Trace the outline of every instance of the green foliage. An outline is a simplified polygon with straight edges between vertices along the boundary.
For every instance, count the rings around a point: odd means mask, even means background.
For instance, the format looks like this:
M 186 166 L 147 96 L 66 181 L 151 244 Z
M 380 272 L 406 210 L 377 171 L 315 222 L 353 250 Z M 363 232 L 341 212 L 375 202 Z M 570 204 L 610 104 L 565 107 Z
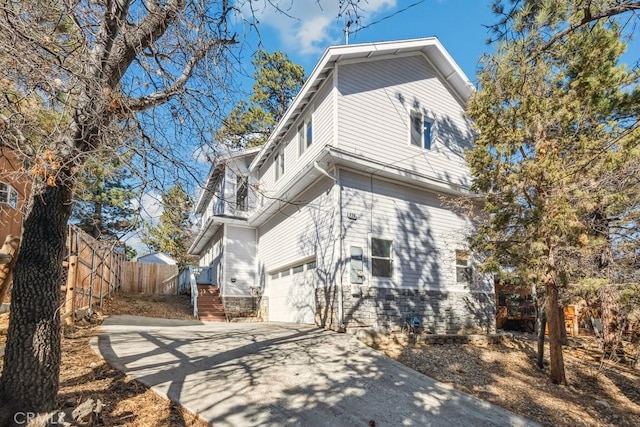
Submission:
M 496 54 L 485 57 L 478 76 L 481 88 L 471 100 L 467 110 L 479 130 L 474 148 L 466 156 L 474 177 L 473 189 L 486 195 L 487 222 L 481 225 L 473 242 L 476 249 L 486 254 L 493 267 L 504 265 L 513 266 L 522 277 L 532 280 L 549 280 L 549 272 L 557 284 L 583 277 L 595 265 L 602 273 L 611 275 L 610 262 L 594 263 L 593 255 L 611 259 L 618 253 L 625 238 L 620 232 L 638 212 L 638 185 L 622 186 L 621 178 L 638 160 L 638 131 L 620 111 L 630 111 L 630 100 L 637 95 L 637 74 L 618 64 L 625 47 L 617 24 L 600 21 L 567 33 L 557 43 L 549 43 L 568 26 L 583 16 L 579 1 L 563 2 L 525 2 L 521 9 L 511 12 L 512 25 L 509 35 L 497 45 Z
M 142 240 L 151 250 L 156 251 L 163 252 L 172 256 L 176 261 L 180 269 L 189 262 L 189 257 L 187 253 L 189 243 L 191 236 L 191 230 L 190 212 L 192 205 L 192 201 L 180 184 L 169 188 L 162 197 L 162 201 L 164 209 L 159 221 L 159 225 L 146 225 L 143 235 Z
M 268 53 L 260 49 L 256 54 L 252 62 L 255 68 L 254 77 L 253 93 L 248 101 L 240 101 L 223 122 L 222 126 L 216 134 L 216 142 L 237 148 L 252 147 L 261 145 L 265 142 L 274 126 L 284 114 L 288 106 L 299 90 L 304 80 L 304 68 L 290 61 L 285 53 L 280 52 Z
M 137 213 L 131 202 L 136 195 L 136 191 L 126 182 L 131 179 L 130 172 L 123 164 L 119 157 L 113 157 L 109 159 L 95 158 L 87 163 L 79 177 L 75 197 L 71 221 L 95 238 L 103 240 L 118 240 L 135 227 Z

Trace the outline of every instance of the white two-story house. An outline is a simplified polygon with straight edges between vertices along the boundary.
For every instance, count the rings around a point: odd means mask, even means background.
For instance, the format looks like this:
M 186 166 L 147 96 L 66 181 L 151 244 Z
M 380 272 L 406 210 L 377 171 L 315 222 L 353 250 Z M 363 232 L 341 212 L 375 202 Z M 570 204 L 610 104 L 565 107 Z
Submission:
M 414 312 L 426 330 L 437 334 L 494 330 L 495 308 L 493 282 L 474 272 L 465 237 L 473 232 L 470 220 L 450 207 L 454 198 L 475 196 L 470 192 L 470 174 L 464 160 L 463 150 L 472 143 L 473 129 L 463 110 L 474 89 L 470 82 L 436 38 L 420 39 L 329 47 L 263 147 L 221 157 L 215 161 L 197 203 L 196 212 L 202 216 L 202 225 L 189 253 L 200 256 L 202 266 L 209 267 L 210 282 L 220 288 L 227 313 L 242 315 L 260 309 L 265 320 L 307 323 L 335 329 L 366 327 L 399 329 L 405 316 Z

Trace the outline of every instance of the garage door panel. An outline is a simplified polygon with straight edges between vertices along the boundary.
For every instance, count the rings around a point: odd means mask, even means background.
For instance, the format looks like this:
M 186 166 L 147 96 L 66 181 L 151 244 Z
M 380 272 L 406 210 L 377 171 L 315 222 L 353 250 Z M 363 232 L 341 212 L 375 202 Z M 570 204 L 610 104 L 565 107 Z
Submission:
M 315 290 L 313 276 L 312 272 L 306 272 L 291 275 L 271 280 L 270 284 L 269 301 L 269 321 L 291 322 L 296 323 L 315 324 Z

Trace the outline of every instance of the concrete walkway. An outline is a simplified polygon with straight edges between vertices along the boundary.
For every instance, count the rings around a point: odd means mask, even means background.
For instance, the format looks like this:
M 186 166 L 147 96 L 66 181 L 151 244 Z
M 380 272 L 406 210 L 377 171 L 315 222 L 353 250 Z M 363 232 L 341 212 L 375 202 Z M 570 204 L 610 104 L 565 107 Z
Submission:
M 273 323 L 204 323 L 196 321 L 177 321 L 126 316 L 114 316 L 106 319 L 94 348 L 112 365 L 151 387 L 158 393 L 177 402 L 216 426 L 367 426 L 372 419 L 379 426 L 531 426 L 535 424 L 507 411 L 441 384 L 394 361 L 369 348 L 350 335 L 324 331 L 311 326 Z

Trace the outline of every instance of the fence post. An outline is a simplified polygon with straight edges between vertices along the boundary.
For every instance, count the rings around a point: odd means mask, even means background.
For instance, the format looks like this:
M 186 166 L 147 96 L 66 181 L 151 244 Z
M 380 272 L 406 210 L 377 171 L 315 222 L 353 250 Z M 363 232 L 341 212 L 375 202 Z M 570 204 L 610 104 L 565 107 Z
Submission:
M 75 254 L 69 257 L 68 266 L 69 264 L 65 300 L 65 315 L 66 317 L 65 322 L 68 326 L 73 324 L 75 295 L 74 294 L 77 275 L 77 266 L 78 258 Z

